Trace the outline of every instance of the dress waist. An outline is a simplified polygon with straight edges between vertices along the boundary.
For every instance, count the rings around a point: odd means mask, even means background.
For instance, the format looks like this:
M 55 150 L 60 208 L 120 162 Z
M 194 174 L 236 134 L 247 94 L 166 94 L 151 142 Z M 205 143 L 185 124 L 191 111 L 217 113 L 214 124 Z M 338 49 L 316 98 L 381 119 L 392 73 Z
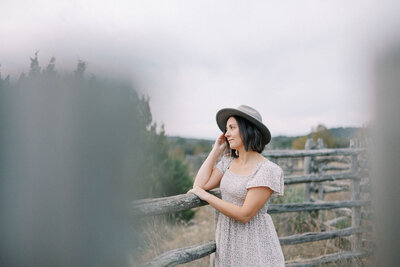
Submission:
M 263 206 L 258 212 L 258 214 L 269 214 L 267 213 L 268 209 L 268 206 Z

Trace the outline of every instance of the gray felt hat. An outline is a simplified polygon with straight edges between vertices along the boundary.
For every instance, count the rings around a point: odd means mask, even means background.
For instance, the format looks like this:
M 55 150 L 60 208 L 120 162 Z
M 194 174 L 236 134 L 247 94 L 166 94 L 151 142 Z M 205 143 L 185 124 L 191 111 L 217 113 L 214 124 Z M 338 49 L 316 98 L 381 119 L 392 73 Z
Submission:
M 269 130 L 262 121 L 262 118 L 259 112 L 253 108 L 245 105 L 241 105 L 237 108 L 226 108 L 222 109 L 217 112 L 216 117 L 217 123 L 222 132 L 225 132 L 226 122 L 230 116 L 238 116 L 246 119 L 252 123 L 261 131 L 264 141 L 268 144 L 271 139 L 271 134 Z

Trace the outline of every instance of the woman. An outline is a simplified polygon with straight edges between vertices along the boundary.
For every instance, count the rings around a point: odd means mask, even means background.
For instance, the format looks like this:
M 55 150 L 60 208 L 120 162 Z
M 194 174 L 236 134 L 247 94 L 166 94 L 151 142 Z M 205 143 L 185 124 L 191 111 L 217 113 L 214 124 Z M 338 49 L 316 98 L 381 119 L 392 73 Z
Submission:
M 272 194 L 282 196 L 284 192 L 283 171 L 279 166 L 260 155 L 265 146 L 271 139 L 271 135 L 268 129 L 262 122 L 261 115 L 254 109 L 248 106 L 242 105 L 236 109 L 228 108 L 220 110 L 217 114 L 217 124 L 223 132 L 216 141 L 211 152 L 198 171 L 193 188 L 187 192 L 197 195 L 201 199 L 207 202 L 216 209 L 216 243 L 215 266 L 284 266 L 284 258 L 277 234 L 271 218 L 267 212 L 269 199 Z M 221 191 L 222 200 L 205 191 L 219 186 Z M 224 154 L 219 162 L 214 166 L 217 160 L 226 149 L 229 154 Z

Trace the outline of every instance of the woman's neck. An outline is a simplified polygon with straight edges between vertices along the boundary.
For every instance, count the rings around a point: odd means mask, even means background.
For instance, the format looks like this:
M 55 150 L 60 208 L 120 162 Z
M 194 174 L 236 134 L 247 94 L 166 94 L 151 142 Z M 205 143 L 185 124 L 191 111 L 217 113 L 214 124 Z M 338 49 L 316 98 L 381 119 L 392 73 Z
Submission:
M 245 150 L 244 146 L 238 149 L 239 155 L 239 156 L 237 159 L 238 163 L 241 165 L 245 165 L 252 162 L 259 161 L 260 155 L 262 158 L 261 154 L 255 151 L 250 150 L 248 151 Z

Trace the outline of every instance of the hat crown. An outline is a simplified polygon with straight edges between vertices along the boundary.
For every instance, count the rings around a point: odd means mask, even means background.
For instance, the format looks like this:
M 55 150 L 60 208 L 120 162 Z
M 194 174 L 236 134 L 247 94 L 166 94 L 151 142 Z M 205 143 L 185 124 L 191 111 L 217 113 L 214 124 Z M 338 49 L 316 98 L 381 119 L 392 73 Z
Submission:
M 261 122 L 262 122 L 262 118 L 259 112 L 253 108 L 249 106 L 245 105 L 240 105 L 237 109 L 251 116 Z
M 262 117 L 258 111 L 251 107 L 246 105 L 241 105 L 237 108 L 224 108 L 218 111 L 216 115 L 217 124 L 221 131 L 225 133 L 226 129 L 226 123 L 230 116 L 238 116 L 248 120 L 248 121 L 252 123 L 261 131 L 262 137 L 266 144 L 270 143 L 271 138 L 271 134 L 269 130 L 266 126 L 262 121 Z

